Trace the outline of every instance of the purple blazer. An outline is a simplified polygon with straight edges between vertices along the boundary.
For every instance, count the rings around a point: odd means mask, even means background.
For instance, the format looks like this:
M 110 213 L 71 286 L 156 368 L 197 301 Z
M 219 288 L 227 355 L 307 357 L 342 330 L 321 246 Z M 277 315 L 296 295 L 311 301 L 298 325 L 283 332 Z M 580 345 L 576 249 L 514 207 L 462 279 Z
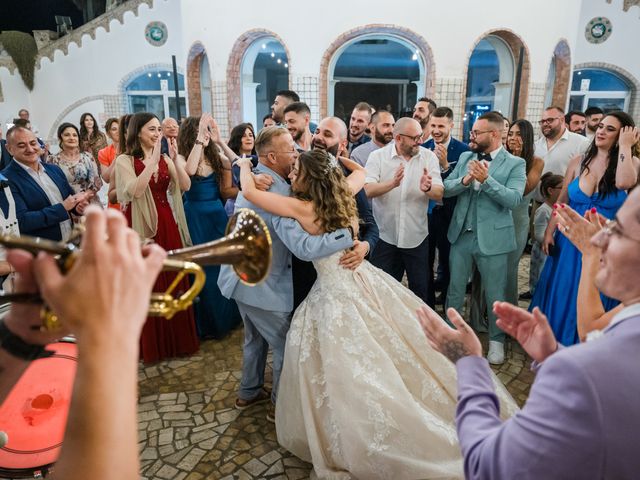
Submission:
M 600 338 L 557 351 L 541 365 L 524 408 L 508 421 L 499 420 L 499 406 L 490 375 L 487 360 L 479 357 L 464 357 L 457 362 L 459 398 L 456 419 L 459 440 L 464 458 L 465 475 L 467 479 L 625 479 L 640 478 L 640 313 L 634 309 L 633 316 L 622 320 L 607 328 Z

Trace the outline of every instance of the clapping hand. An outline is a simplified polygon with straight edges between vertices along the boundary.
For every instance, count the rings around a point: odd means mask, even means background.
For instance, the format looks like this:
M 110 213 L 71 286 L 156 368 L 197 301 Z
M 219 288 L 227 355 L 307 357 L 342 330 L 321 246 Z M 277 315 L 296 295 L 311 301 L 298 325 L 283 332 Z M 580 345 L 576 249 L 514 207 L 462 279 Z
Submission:
M 619 135 L 618 143 L 620 148 L 630 148 L 637 143 L 640 139 L 640 132 L 637 127 L 626 126 L 621 129 Z
M 447 148 L 444 144 L 436 143 L 434 148 L 434 152 L 437 157 L 439 161 L 440 166 L 444 169 L 448 168 L 448 153 Z
M 401 164 L 396 170 L 393 177 L 392 182 L 394 188 L 400 186 L 404 177 L 404 164 Z
M 427 168 L 423 168 L 423 173 L 420 179 L 420 187 L 421 191 L 425 192 L 425 193 L 430 191 L 432 186 L 432 178 L 429 174 Z
M 150 159 L 150 163 L 153 165 L 158 165 L 160 161 L 162 148 L 162 140 L 163 136 L 159 134 L 158 138 L 155 143 Z
M 578 213 L 566 204 L 561 204 L 554 212 L 557 218 L 557 229 L 565 235 L 583 255 L 587 254 L 600 254 L 600 249 L 591 243 L 591 238 L 599 232 L 603 227 L 607 219 L 598 214 L 595 208 L 587 211 L 584 217 L 579 215 Z
M 469 164 L 469 174 L 476 180 L 480 183 L 484 183 L 489 176 L 488 167 L 488 162 L 484 161 L 471 161 Z
M 481 344 L 477 336 L 456 310 L 452 308 L 447 309 L 447 316 L 455 328 L 451 328 L 435 311 L 425 304 L 424 306 L 417 310 L 417 315 L 429 343 L 434 350 L 438 351 L 454 363 L 461 358 L 472 355 L 477 356 L 482 356 L 482 349 Z
M 209 127 L 213 119 L 209 113 L 203 113 L 201 116 L 198 127 L 198 133 L 196 139 L 202 143 L 203 147 L 208 146 L 210 140 Z
M 212 141 L 217 144 L 221 143 L 220 131 L 216 121 L 209 115 L 209 124 L 208 129 L 211 140 Z
M 551 329 L 546 316 L 536 307 L 532 313 L 506 302 L 495 302 L 493 306 L 493 310 L 497 317 L 496 325 L 509 335 L 516 339 L 531 358 L 540 364 L 543 361 L 558 349 L 558 344 Z

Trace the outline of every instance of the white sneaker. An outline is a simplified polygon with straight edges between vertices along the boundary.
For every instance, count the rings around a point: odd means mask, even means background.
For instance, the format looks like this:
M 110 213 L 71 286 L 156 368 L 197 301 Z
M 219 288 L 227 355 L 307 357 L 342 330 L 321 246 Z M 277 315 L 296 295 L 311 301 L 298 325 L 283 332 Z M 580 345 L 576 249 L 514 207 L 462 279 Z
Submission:
M 504 363 L 505 359 L 504 348 L 504 344 L 500 342 L 494 341 L 489 341 L 489 349 L 488 353 L 487 358 L 490 364 L 497 365 Z

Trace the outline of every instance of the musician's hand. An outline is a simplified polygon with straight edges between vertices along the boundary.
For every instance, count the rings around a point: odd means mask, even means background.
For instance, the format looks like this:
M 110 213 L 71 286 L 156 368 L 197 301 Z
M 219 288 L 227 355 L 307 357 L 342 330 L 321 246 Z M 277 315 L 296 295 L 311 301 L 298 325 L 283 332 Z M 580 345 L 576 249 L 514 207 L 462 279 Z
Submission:
M 34 271 L 44 300 L 78 338 L 80 344 L 84 337 L 101 343 L 110 338 L 121 342 L 125 339 L 131 339 L 126 348 L 137 348 L 139 335 L 146 319 L 152 289 L 167 253 L 155 244 L 146 246 L 146 258 L 143 254 L 138 234 L 128 227 L 123 215 L 113 209 L 104 210 L 91 206 L 86 209 L 85 232 L 78 257 L 69 272 L 63 276 L 51 256 L 41 252 L 34 262 Z

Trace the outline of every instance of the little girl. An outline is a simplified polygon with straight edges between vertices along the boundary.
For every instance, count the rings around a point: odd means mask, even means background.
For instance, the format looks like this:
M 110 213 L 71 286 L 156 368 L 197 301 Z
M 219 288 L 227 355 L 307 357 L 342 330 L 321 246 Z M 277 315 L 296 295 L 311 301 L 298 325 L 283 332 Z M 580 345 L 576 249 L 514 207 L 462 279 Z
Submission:
M 564 177 L 547 171 L 541 178 L 540 183 L 540 189 L 545 201 L 536 211 L 534 215 L 533 229 L 533 241 L 530 265 L 530 275 L 529 282 L 531 295 L 535 290 L 542 268 L 546 260 L 547 256 L 542 249 L 542 244 L 545 232 L 553 211 L 553 205 L 557 200 L 562 188 Z

